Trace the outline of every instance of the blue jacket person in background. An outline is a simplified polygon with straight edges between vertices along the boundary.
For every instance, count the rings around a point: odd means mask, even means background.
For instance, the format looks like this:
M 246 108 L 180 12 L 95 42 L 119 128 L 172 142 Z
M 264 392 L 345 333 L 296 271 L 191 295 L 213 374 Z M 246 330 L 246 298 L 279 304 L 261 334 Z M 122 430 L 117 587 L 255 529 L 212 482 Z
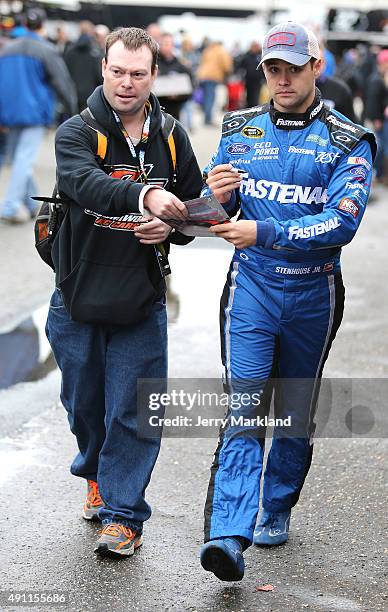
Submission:
M 33 175 L 33 167 L 38 155 L 40 146 L 44 137 L 45 129 L 53 124 L 55 117 L 55 106 L 58 98 L 63 105 L 65 113 L 72 115 L 76 108 L 76 98 L 74 86 L 64 62 L 53 45 L 43 38 L 44 30 L 45 12 L 38 8 L 30 8 L 26 14 L 26 32 L 15 40 L 4 46 L 0 53 L 0 127 L 6 136 L 6 152 L 12 155 L 12 171 L 1 208 L 1 221 L 12 224 L 23 222 L 24 218 L 18 214 L 24 204 L 30 217 L 34 218 L 38 204 L 30 197 L 38 194 Z M 5 159 L 0 153 L 0 167 Z
M 374 136 L 336 111 L 326 108 L 314 83 L 323 67 L 318 42 L 314 34 L 300 24 L 289 22 L 273 27 L 265 37 L 261 61 L 272 100 L 269 104 L 227 114 L 224 119 L 220 146 L 205 171 L 207 186 L 231 214 L 240 211 L 238 221 L 216 226 L 211 231 L 236 246 L 221 301 L 221 332 L 222 356 L 228 390 L 235 398 L 247 393 L 251 401 L 229 409 L 227 426 L 222 429 L 212 468 L 205 509 L 205 542 L 201 551 L 201 565 L 222 580 L 241 580 L 244 574 L 243 551 L 250 545 L 274 546 L 287 542 L 292 507 L 296 504 L 311 463 L 313 448 L 314 416 L 323 366 L 342 319 L 345 296 L 340 267 L 341 247 L 352 240 L 363 216 L 368 198 L 376 147 Z M 263 480 L 262 507 L 257 523 L 266 428 L 260 420 L 267 412 L 274 391 L 276 426 Z

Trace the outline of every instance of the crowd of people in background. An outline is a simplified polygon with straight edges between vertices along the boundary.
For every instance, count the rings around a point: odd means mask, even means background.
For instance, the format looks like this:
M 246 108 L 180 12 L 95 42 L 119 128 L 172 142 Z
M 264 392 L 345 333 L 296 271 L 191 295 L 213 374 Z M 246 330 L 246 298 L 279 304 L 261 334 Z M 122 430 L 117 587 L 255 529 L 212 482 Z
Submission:
M 203 121 L 204 126 L 219 125 L 219 116 L 215 119 L 215 113 L 231 111 L 268 102 L 268 95 L 262 70 L 257 68 L 261 51 L 259 40 L 252 40 L 244 50 L 238 42 L 228 50 L 220 40 L 205 37 L 199 45 L 195 44 L 187 32 L 172 33 L 163 31 L 156 22 L 145 29 L 160 45 L 159 74 L 155 84 L 155 92 L 165 110 L 181 121 L 190 133 Z M 317 84 L 326 103 L 354 121 L 370 126 L 378 137 L 379 149 L 376 165 L 376 182 L 388 186 L 388 49 L 375 46 L 359 45 L 344 52 L 341 57 L 336 57 L 324 46 L 324 70 Z M 46 51 L 60 60 L 60 72 L 65 83 L 70 79 L 74 86 L 78 113 L 86 107 L 88 97 L 102 81 L 101 68 L 105 42 L 110 29 L 105 25 L 83 21 L 79 23 L 77 35 L 71 37 L 66 23 L 57 26 L 55 33 L 48 37 L 43 28 L 32 30 L 28 12 L 15 18 L 3 18 L 0 24 L 0 81 L 6 79 L 6 49 L 17 40 L 32 36 L 47 44 Z M 0 166 L 16 155 L 15 137 L 11 138 L 11 128 L 25 126 L 25 119 L 8 121 L 0 114 Z M 56 124 L 60 123 L 70 115 L 73 108 L 52 82 L 56 97 Z M 4 205 L 12 219 L 18 219 L 15 205 L 2 202 L 0 213 L 4 218 Z M 7 87 L 1 87 L 0 108 L 8 106 Z M 35 208 L 28 198 L 23 196 L 32 217 Z M 30 166 L 25 185 L 33 184 Z M 41 139 L 36 138 L 35 157 Z M 49 125 L 46 120 L 40 125 Z M 69 88 L 67 98 L 72 94 Z

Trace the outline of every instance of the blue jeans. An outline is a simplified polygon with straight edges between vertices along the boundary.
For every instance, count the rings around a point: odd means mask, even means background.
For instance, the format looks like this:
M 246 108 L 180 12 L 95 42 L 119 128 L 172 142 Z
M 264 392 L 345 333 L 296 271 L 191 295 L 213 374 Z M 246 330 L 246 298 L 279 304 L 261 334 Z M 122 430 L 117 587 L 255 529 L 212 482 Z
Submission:
M 180 113 L 180 120 L 183 125 L 185 129 L 191 131 L 193 127 L 193 113 L 194 103 L 192 99 L 185 101 L 182 107 Z
M 61 400 L 67 412 L 71 431 L 76 435 L 79 451 L 72 464 L 71 471 L 74 475 L 97 481 L 106 507 L 98 513 L 103 523 L 119 522 L 138 532 L 142 531 L 143 522 L 151 516 L 151 509 L 144 497 L 160 447 L 160 435 L 146 439 L 137 437 L 137 411 L 148 407 L 137 405 L 137 378 L 162 379 L 160 393 L 165 391 L 167 372 L 167 320 L 165 303 L 157 302 L 148 318 L 134 326 L 100 325 L 77 322 L 71 319 L 64 305 L 60 291 L 56 289 L 51 299 L 46 332 L 62 375 Z
M 203 100 L 202 104 L 205 117 L 205 124 L 211 124 L 212 120 L 213 108 L 214 107 L 216 88 L 218 83 L 215 81 L 209 80 L 205 80 L 200 83 L 203 90 Z
M 11 127 L 7 135 L 6 151 L 11 153 L 12 161 L 11 175 L 4 199 L 1 212 L 3 216 L 8 217 L 16 216 L 21 204 L 25 205 L 30 213 L 34 213 L 37 207 L 37 203 L 31 199 L 30 195 L 37 195 L 37 188 L 32 174 L 33 170 L 33 166 L 38 154 L 41 143 L 43 139 L 45 130 L 44 126 L 32 126 L 28 127 Z

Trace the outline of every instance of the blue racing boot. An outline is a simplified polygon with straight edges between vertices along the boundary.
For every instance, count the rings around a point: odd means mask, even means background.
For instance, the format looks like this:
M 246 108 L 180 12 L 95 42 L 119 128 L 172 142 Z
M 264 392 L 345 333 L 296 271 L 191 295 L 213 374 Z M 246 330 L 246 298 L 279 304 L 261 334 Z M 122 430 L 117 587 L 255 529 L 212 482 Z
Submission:
M 290 510 L 285 512 L 273 513 L 268 512 L 263 509 L 260 516 L 254 532 L 253 543 L 259 546 L 274 546 L 284 544 L 288 539 L 288 535 L 291 512 Z
M 216 577 L 223 581 L 239 581 L 243 578 L 245 566 L 242 551 L 242 547 L 239 541 L 233 537 L 224 537 L 218 539 L 210 540 L 202 546 L 200 554 L 200 559 L 202 567 L 207 571 L 213 572 Z

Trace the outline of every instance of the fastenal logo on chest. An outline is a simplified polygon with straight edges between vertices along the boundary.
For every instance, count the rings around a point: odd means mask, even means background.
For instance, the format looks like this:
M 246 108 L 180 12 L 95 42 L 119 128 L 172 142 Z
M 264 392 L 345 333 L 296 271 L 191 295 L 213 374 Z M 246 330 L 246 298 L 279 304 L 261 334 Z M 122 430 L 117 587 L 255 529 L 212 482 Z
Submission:
M 243 195 L 249 195 L 256 198 L 261 199 L 275 200 L 282 204 L 300 203 L 305 204 L 318 204 L 327 202 L 327 190 L 320 186 L 307 186 L 282 184 L 277 182 L 262 180 L 247 179 L 242 181 L 240 190 Z

